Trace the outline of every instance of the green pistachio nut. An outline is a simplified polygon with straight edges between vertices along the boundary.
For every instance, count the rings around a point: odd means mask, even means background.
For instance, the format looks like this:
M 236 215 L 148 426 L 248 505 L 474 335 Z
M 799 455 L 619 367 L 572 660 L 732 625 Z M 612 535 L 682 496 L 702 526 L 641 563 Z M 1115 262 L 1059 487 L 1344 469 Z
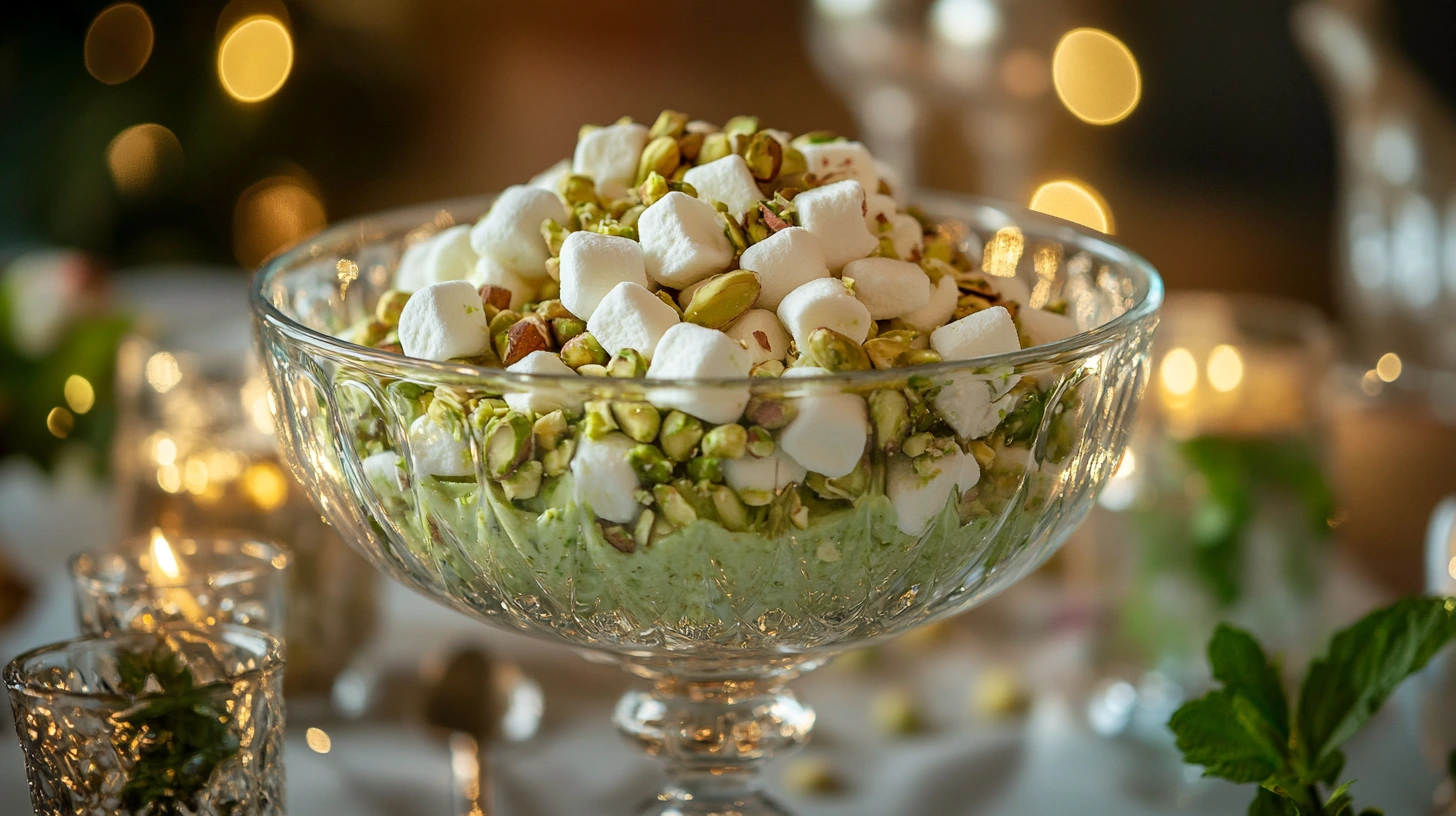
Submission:
M 592 230 L 601 222 L 608 217 L 606 211 L 595 202 L 586 202 L 575 205 L 573 209 L 573 215 L 579 229 Z
M 798 176 L 808 171 L 807 161 L 802 152 L 791 144 L 791 145 L 783 149 L 782 163 L 779 171 L 781 176 Z
M 744 153 L 744 158 L 753 177 L 760 182 L 769 182 L 778 176 L 783 163 L 783 149 L 779 142 L 768 133 L 759 131 L 751 137 Z
M 775 499 L 775 492 L 768 490 L 745 489 L 738 492 L 738 496 L 745 505 L 751 507 L 764 507 L 773 504 Z
M 862 371 L 871 369 L 871 361 L 865 350 L 848 337 L 825 326 L 812 331 L 807 341 L 807 351 L 816 365 L 831 372 Z
M 661 424 L 659 443 L 666 454 L 676 462 L 686 462 L 691 458 L 704 434 L 704 430 L 701 421 L 680 411 L 672 410 Z
M 716 512 L 710 495 L 715 486 L 709 482 L 696 482 L 690 478 L 685 476 L 678 478 L 671 483 L 671 487 L 689 504 L 700 519 L 717 520 Z
M 700 132 L 684 133 L 678 140 L 679 151 L 684 162 L 696 162 L 704 143 L 706 134 Z
M 575 452 L 576 442 L 575 438 L 566 438 L 561 440 L 557 446 L 541 457 L 545 475 L 554 477 L 565 474 L 569 468 L 571 460 Z
M 759 118 L 755 116 L 739 115 L 731 118 L 723 125 L 722 132 L 730 136 L 736 134 L 751 136 L 759 130 L 760 126 Z
M 584 408 L 585 412 L 583 423 L 584 431 L 589 439 L 600 439 L 619 428 L 618 427 L 609 403 L 601 400 L 594 400 L 585 402 Z
M 768 360 L 754 366 L 750 372 L 750 376 L 759 377 L 776 378 L 782 376 L 785 370 L 784 362 L 777 360 Z
M 794 138 L 791 142 L 792 145 L 797 146 L 831 143 L 842 139 L 836 133 L 826 130 L 819 130 L 805 133 Z
M 896 361 L 897 366 L 904 367 L 932 364 L 943 362 L 943 356 L 931 349 L 911 349 L 901 354 Z
M 514 325 L 522 319 L 522 314 L 508 309 L 500 312 L 490 319 L 488 326 L 489 335 L 493 338 L 506 332 Z
M 598 377 L 607 378 L 609 374 L 605 366 L 598 364 L 586 364 L 576 369 L 577 373 L 584 377 Z
M 648 368 L 648 363 L 643 355 L 635 349 L 625 348 L 617 352 L 606 365 L 609 375 L 613 377 L 626 379 L 644 377 Z
M 504 480 L 517 470 L 522 464 L 531 458 L 534 432 L 531 420 L 522 413 L 512 411 L 503 416 L 494 418 L 487 427 L 484 444 L 487 475 L 494 479 Z
M 698 520 L 698 514 L 692 506 L 674 486 L 664 484 L 653 486 L 653 495 L 662 516 L 669 522 L 679 528 L 685 528 Z
M 725 485 L 719 485 L 713 489 L 711 494 L 712 502 L 720 523 L 724 528 L 734 532 L 742 532 L 747 530 L 749 526 L 749 514 L 748 509 L 744 502 L 735 491 Z
M 551 322 L 551 331 L 558 347 L 564 346 L 570 340 L 580 335 L 586 331 L 586 323 L 576 318 L 553 318 Z
M 642 181 L 638 183 L 637 192 L 642 205 L 649 207 L 665 196 L 671 191 L 668 180 L 661 174 L 651 173 Z
M 695 291 L 690 302 L 682 312 L 686 321 L 713 329 L 724 329 L 749 311 L 758 300 L 761 290 L 761 284 L 756 273 L 742 269 L 718 275 L 710 279 Z
M 541 234 L 546 243 L 552 257 L 559 258 L 562 245 L 569 234 L 568 230 L 554 219 L 547 218 L 543 221 L 540 228 Z
M 534 498 L 539 492 L 542 482 L 544 471 L 544 466 L 542 462 L 533 460 L 524 463 L 513 473 L 501 482 L 502 489 L 507 499 L 514 501 Z
M 787 426 L 797 415 L 797 410 L 794 405 L 779 398 L 762 396 L 752 396 L 745 409 L 745 416 L 754 424 L 770 430 L 780 430 Z
M 720 459 L 708 456 L 697 456 L 688 461 L 686 471 L 690 479 L 697 482 L 722 483 L 724 478 Z
M 746 449 L 748 454 L 756 458 L 763 458 L 772 454 L 777 446 L 771 433 L 763 427 L 754 425 L 746 430 Z
M 612 402 L 613 416 L 619 427 L 627 436 L 640 443 L 651 443 L 657 437 L 661 423 L 659 411 L 647 402 L 624 402 Z
M 389 290 L 382 295 L 376 305 L 375 314 L 375 319 L 387 326 L 392 328 L 398 325 L 399 316 L 410 297 L 410 293 L 397 290 Z
M 634 234 L 641 215 L 647 208 L 641 204 L 635 204 L 624 211 L 618 220 L 622 226 L 632 228 Z
M 596 204 L 597 200 L 594 180 L 590 177 L 582 175 L 569 175 L 560 182 L 558 192 L 570 209 L 582 204 Z
M 652 139 L 645 147 L 640 155 L 635 183 L 640 184 L 653 173 L 666 177 L 671 175 L 681 161 L 680 148 L 675 137 L 664 135 Z
M 909 344 L 890 338 L 881 336 L 868 340 L 863 344 L 863 348 L 871 363 L 875 369 L 887 369 L 894 368 L 899 357 L 906 352 L 911 350 Z
M 590 333 L 584 332 L 571 338 L 561 346 L 560 354 L 562 361 L 571 368 L 579 370 L 583 366 L 590 364 L 605 365 L 610 359 L 605 350 Z
M 687 124 L 690 118 L 687 114 L 665 108 L 658 116 L 651 127 L 649 133 L 649 138 L 668 137 L 676 138 L 683 135 Z
M 744 229 L 747 242 L 752 245 L 765 240 L 774 233 L 762 220 L 762 209 L 756 208 L 745 214 L 745 225 Z
M 888 453 L 893 453 L 899 450 L 907 437 L 911 428 L 909 404 L 903 393 L 894 389 L 878 390 L 869 395 L 868 402 L 870 416 L 876 442 L 880 449 Z
M 555 257 L 547 259 L 544 264 L 544 268 L 549 280 L 542 284 L 542 292 L 544 293 L 548 284 L 554 285 L 552 297 L 559 294 L 560 259 Z
M 629 463 L 642 481 L 649 484 L 665 484 L 673 478 L 673 464 L 657 447 L 646 444 L 638 444 L 629 451 L 627 458 Z
M 641 512 L 633 528 L 633 540 L 638 549 L 644 548 L 649 544 L 656 519 L 654 511 L 648 509 Z
M 533 425 L 533 433 L 538 453 L 544 453 L 555 449 L 569 429 L 564 413 L 558 409 L 538 417 Z
M 670 192 L 679 192 L 697 199 L 698 195 L 695 187 L 679 178 L 673 178 L 668 180 L 668 188 Z M 680 167 L 673 175 L 675 176 L 685 171 L 686 165 Z
M 746 455 L 748 438 L 746 429 L 740 425 L 733 423 L 718 426 L 709 431 L 702 440 L 702 451 L 705 456 L 721 459 L 739 459 Z
M 912 458 L 922 456 L 929 448 L 930 443 L 933 441 L 933 436 L 927 432 L 922 432 L 908 435 L 901 444 L 901 451 Z
M 722 132 L 716 132 L 705 136 L 697 158 L 697 164 L 701 166 L 731 155 L 733 151 L 729 136 Z
M 718 218 L 725 235 L 729 240 L 734 249 L 736 255 L 741 255 L 749 245 L 745 234 L 737 219 L 727 212 L 719 212 Z

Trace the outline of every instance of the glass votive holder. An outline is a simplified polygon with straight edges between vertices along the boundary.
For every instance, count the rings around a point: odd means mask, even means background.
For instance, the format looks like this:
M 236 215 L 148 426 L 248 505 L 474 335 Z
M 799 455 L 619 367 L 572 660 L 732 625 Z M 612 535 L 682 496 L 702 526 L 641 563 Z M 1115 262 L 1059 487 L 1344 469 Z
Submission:
M 284 707 L 282 693 L 283 657 L 278 639 L 250 628 L 226 624 L 207 630 L 172 628 L 153 633 L 133 632 L 106 637 L 90 636 L 42 647 L 15 658 L 3 672 L 25 761 L 33 808 L 38 816 L 104 813 L 122 816 L 169 813 L 208 816 L 239 814 L 271 816 L 284 814 Z
M 149 538 L 128 540 L 117 550 L 86 552 L 73 557 L 70 564 L 75 590 L 78 617 L 82 634 L 103 635 L 134 631 L 146 632 L 173 625 L 208 627 L 229 623 L 251 627 L 280 639 L 284 637 L 287 583 L 290 556 L 278 546 L 258 539 L 217 537 L 167 537 L 155 530 Z

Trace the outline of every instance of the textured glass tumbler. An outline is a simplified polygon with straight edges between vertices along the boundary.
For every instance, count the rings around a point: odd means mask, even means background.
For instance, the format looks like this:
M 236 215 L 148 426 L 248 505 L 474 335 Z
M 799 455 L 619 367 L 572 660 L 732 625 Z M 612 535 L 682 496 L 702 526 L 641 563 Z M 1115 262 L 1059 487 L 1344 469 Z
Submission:
M 130 540 L 117 550 L 80 553 L 70 561 L 80 627 L 85 635 L 107 635 L 135 631 L 147 632 L 174 625 L 209 627 L 227 622 L 252 627 L 280 639 L 284 638 L 287 585 L 290 556 L 276 545 L 257 540 L 217 538 L 179 538 L 172 542 L 156 533 L 151 538 Z
M 158 633 L 132 633 L 109 637 L 88 637 L 46 646 L 17 657 L 3 672 L 24 754 L 32 804 L 38 816 L 163 814 L 272 816 L 284 813 L 282 657 L 278 640 L 245 626 L 225 625 L 210 631 L 176 629 Z

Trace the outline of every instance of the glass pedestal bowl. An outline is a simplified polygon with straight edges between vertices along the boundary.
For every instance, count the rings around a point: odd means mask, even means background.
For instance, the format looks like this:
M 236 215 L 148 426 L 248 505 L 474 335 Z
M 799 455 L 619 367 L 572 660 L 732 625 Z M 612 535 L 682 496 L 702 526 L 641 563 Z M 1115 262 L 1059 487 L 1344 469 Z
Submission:
M 788 681 L 839 653 L 969 608 L 1011 585 L 1049 557 L 1083 518 L 1118 464 L 1148 372 L 1148 351 L 1162 294 L 1161 280 L 1147 263 L 1102 236 L 1046 216 L 960 196 L 921 196 L 920 204 L 988 273 L 1020 276 L 1034 305 L 1060 301 L 1083 332 L 1052 344 L 970 361 L 812 377 L 698 381 L 546 376 L 411 359 L 350 344 L 333 336 L 374 309 L 406 244 L 436 229 L 477 219 L 491 204 L 488 196 L 399 211 L 339 225 L 270 262 L 252 282 L 252 307 L 285 457 L 324 515 L 383 572 L 427 595 L 493 625 L 570 645 L 650 681 L 650 689 L 625 695 L 613 718 L 627 738 L 663 761 L 669 782 L 644 811 L 658 814 L 779 813 L 757 790 L 765 763 L 806 743 L 815 715 L 787 689 Z M 859 470 L 835 481 L 808 475 L 784 457 L 777 461 L 779 490 L 725 507 L 698 497 L 686 519 L 638 493 L 658 522 L 611 524 L 595 517 L 588 503 L 601 485 L 575 484 L 571 471 L 546 479 L 530 499 L 512 498 L 487 469 L 486 420 L 504 410 L 500 398 L 527 395 L 575 410 L 587 400 L 669 403 L 705 396 L 770 414 L 850 394 L 870 400 L 871 432 Z M 907 483 L 908 456 L 886 453 L 883 403 L 906 406 L 911 422 L 935 421 L 930 413 L 974 415 L 997 430 L 969 447 L 981 476 L 969 490 L 950 490 L 922 526 L 897 517 L 894 500 Z M 467 448 L 466 467 L 446 477 L 410 448 L 423 417 Z M 934 471 L 909 481 L 923 487 Z

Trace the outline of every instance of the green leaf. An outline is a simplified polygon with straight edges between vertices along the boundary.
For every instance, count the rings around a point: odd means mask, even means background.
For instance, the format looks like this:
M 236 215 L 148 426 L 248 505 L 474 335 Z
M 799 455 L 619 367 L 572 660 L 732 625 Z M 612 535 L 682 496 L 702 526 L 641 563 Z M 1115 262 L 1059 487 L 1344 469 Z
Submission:
M 1302 816 L 1301 812 L 1294 800 L 1287 798 L 1261 786 L 1257 791 L 1255 797 L 1248 810 L 1248 816 Z
M 1204 766 L 1204 775 L 1220 777 L 1236 783 L 1260 783 L 1270 778 L 1284 768 L 1284 746 L 1270 742 L 1268 733 L 1250 725 L 1252 706 L 1247 700 L 1224 690 L 1217 690 L 1181 706 L 1174 714 L 1169 723 L 1187 763 Z
M 1348 793 L 1349 788 L 1354 784 L 1355 780 L 1348 780 L 1333 791 L 1323 808 L 1328 816 L 1341 816 L 1353 812 L 1353 799 Z
M 1414 596 L 1372 613 L 1334 637 L 1327 656 L 1312 663 L 1305 678 L 1299 701 L 1295 735 L 1306 769 L 1321 768 L 1327 757 L 1364 725 L 1403 680 L 1423 667 L 1456 633 L 1456 621 L 1452 615 L 1456 600 Z
M 1321 764 L 1312 769 L 1314 779 L 1326 785 L 1334 785 L 1344 767 L 1345 759 L 1343 752 L 1336 750 L 1329 753 L 1321 760 Z
M 1270 662 L 1260 645 L 1249 632 L 1221 623 L 1216 629 L 1209 645 L 1208 655 L 1214 678 L 1223 683 L 1227 691 L 1247 700 L 1268 727 L 1276 733 L 1281 744 L 1287 744 L 1289 737 L 1288 705 L 1277 667 Z

